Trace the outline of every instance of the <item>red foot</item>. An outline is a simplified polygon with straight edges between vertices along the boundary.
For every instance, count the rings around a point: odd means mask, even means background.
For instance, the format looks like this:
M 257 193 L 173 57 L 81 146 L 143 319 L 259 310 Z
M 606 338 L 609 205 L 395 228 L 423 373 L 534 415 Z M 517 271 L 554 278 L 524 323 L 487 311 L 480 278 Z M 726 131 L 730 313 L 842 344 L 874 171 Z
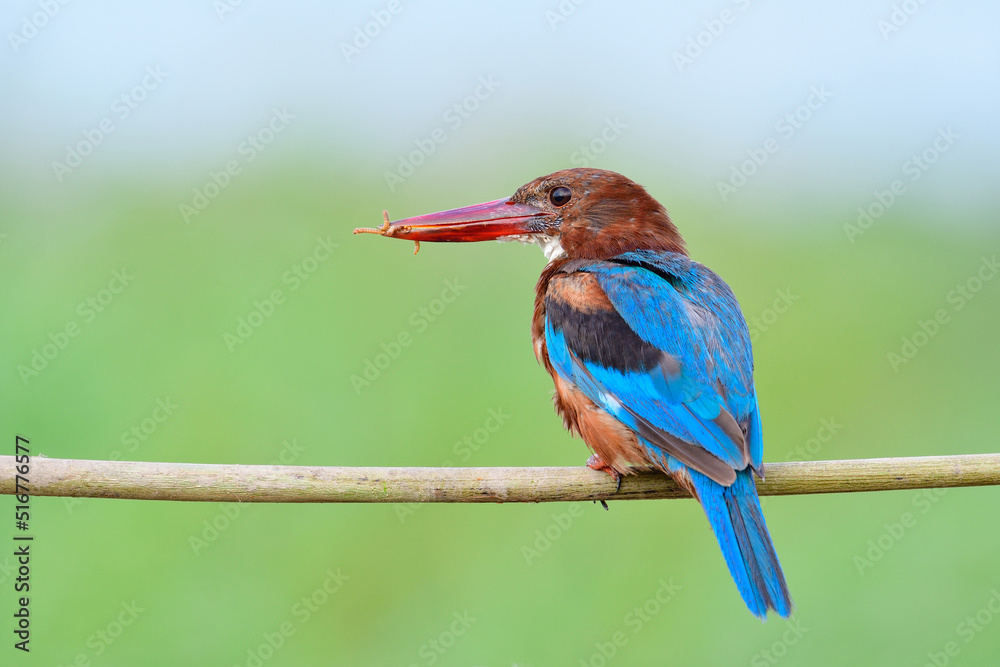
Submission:
M 620 491 L 621 483 L 621 475 L 609 465 L 599 456 L 597 454 L 593 454 L 587 461 L 586 466 L 594 470 L 606 472 L 608 474 L 616 481 L 616 493 Z

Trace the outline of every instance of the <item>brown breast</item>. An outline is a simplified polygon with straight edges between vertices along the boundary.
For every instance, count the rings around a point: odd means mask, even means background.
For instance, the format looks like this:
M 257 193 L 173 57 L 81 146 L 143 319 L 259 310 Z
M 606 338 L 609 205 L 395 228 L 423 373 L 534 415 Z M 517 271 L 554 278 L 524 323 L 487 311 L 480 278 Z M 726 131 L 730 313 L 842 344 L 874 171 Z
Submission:
M 546 297 L 555 298 L 585 313 L 601 309 L 611 309 L 612 305 L 592 274 L 582 272 L 565 273 L 561 271 L 566 265 L 566 260 L 557 260 L 546 267 L 536 287 L 536 297 L 532 328 L 532 335 L 536 356 L 552 377 L 555 386 L 554 403 L 567 429 L 583 438 L 590 449 L 622 475 L 633 472 L 628 464 L 638 464 L 646 462 L 634 432 L 598 406 L 586 396 L 570 381 L 559 376 L 549 360 L 544 338 Z

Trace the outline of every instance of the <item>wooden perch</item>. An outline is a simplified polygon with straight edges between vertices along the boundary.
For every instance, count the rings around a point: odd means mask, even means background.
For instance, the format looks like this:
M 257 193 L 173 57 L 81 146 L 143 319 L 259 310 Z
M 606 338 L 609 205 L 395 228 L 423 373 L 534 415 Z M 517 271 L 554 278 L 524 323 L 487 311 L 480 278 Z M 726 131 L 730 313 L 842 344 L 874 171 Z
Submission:
M 458 503 L 493 502 L 540 502 L 680 498 L 689 496 L 662 473 L 644 472 L 623 478 L 620 493 L 608 475 L 583 467 L 498 468 L 399 468 L 245 465 L 126 462 L 32 457 L 27 476 L 31 496 L 48 496 L 220 502 L 328 502 L 383 503 L 441 502 Z M 778 463 L 764 465 L 766 481 L 757 481 L 760 495 L 783 495 L 1000 485 L 1000 454 L 972 455 Z M 15 464 L 13 456 L 0 456 L 0 494 L 15 494 Z

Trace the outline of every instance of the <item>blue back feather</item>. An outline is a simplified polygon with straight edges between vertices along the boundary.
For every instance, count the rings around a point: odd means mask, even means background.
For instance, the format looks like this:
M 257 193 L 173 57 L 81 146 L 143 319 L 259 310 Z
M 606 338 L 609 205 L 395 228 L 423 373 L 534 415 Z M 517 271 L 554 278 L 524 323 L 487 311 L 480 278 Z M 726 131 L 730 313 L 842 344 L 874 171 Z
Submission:
M 741 596 L 754 614 L 764 616 L 769 608 L 786 617 L 791 611 L 791 599 L 763 517 L 750 469 L 761 469 L 763 444 L 757 400 L 752 380 L 753 362 L 748 330 L 736 299 L 726 284 L 708 269 L 681 254 L 635 250 L 606 261 L 581 264 L 576 270 L 593 274 L 619 316 L 642 341 L 663 353 L 661 365 L 626 364 L 625 369 L 585 357 L 560 327 L 560 323 L 546 317 L 545 336 L 549 358 L 556 372 L 637 434 L 650 462 L 690 480 L 706 513 Z M 700 448 L 735 472 L 735 480 L 727 486 L 669 454 L 641 429 L 650 425 L 691 448 Z M 724 428 L 728 415 L 742 428 L 735 443 L 732 431 Z M 648 348 L 641 355 L 648 360 Z

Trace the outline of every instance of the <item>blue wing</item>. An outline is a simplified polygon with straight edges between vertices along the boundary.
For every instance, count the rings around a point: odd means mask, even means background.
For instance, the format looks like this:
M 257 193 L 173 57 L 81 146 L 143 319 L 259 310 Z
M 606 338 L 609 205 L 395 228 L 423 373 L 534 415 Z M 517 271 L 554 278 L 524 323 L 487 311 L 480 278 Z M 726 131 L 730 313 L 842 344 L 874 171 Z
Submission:
M 762 442 L 752 377 L 752 355 L 746 325 L 732 292 L 713 272 L 681 255 L 638 251 L 624 254 L 605 262 L 574 263 L 564 275 L 554 277 L 546 299 L 546 345 L 551 362 L 558 373 L 638 434 L 654 462 L 668 455 L 726 486 L 735 480 L 735 471 L 761 466 Z
M 684 256 L 670 253 L 628 252 L 607 261 L 570 261 L 548 281 L 545 300 L 545 341 L 550 363 L 558 375 L 571 382 L 591 400 L 634 431 L 649 461 L 686 482 L 703 506 L 736 585 L 751 612 L 763 617 L 770 608 L 787 617 L 793 607 L 783 574 L 764 521 L 750 469 L 760 470 L 762 454 L 761 427 L 752 377 L 752 354 L 746 325 L 733 294 L 718 276 Z

